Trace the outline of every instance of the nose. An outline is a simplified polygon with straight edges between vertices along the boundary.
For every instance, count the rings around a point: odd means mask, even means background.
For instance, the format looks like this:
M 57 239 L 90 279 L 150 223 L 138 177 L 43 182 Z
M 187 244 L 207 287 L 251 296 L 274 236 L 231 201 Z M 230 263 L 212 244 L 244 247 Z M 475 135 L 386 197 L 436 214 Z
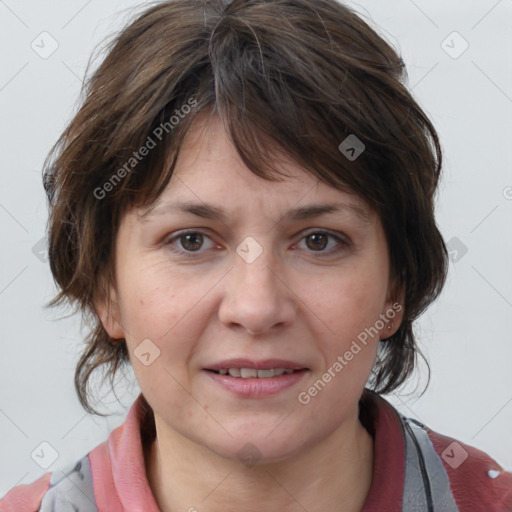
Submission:
M 251 334 L 263 334 L 273 332 L 279 328 L 283 328 L 292 324 L 297 311 L 298 299 L 292 290 L 293 286 L 289 283 L 282 266 L 277 264 L 273 259 L 265 256 L 266 250 L 254 262 L 248 263 L 238 256 L 235 257 L 234 267 L 225 278 L 225 283 L 224 293 L 219 311 L 219 320 L 228 327 L 247 331 Z

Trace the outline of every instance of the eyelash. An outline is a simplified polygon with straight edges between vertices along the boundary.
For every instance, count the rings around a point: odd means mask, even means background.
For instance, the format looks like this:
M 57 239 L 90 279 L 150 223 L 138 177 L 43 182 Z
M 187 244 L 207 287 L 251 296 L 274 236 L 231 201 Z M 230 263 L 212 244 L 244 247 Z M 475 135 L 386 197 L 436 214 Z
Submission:
M 165 241 L 164 245 L 169 247 L 171 251 L 181 256 L 193 257 L 199 257 L 204 251 L 199 250 L 197 251 L 188 251 L 184 249 L 179 249 L 174 245 L 174 241 L 178 241 L 188 235 L 201 235 L 206 238 L 211 239 L 206 233 L 196 230 L 190 230 L 178 233 Z M 311 250 L 307 252 L 316 253 L 321 257 L 324 256 L 332 256 L 340 252 L 351 244 L 348 241 L 330 232 L 323 230 L 316 230 L 305 233 L 297 244 L 308 237 L 314 235 L 325 235 L 337 241 L 338 247 L 326 251 L 324 250 L 317 251 Z

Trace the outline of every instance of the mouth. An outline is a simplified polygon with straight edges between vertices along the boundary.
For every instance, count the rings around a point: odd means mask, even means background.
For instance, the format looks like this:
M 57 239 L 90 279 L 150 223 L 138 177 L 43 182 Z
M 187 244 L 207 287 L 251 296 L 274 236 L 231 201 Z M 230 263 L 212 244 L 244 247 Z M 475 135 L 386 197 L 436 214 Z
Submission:
M 261 379 L 265 379 L 277 377 L 307 370 L 307 368 L 293 369 L 279 368 L 263 369 L 259 370 L 255 368 L 223 368 L 218 370 L 210 369 L 206 370 L 219 375 L 228 375 L 235 378 L 249 379 L 254 378 Z
M 277 359 L 272 359 L 261 361 L 256 361 L 241 358 L 222 361 L 203 369 L 204 371 L 218 387 L 240 398 L 263 398 L 279 394 L 298 385 L 309 372 L 309 368 L 303 366 L 299 363 Z

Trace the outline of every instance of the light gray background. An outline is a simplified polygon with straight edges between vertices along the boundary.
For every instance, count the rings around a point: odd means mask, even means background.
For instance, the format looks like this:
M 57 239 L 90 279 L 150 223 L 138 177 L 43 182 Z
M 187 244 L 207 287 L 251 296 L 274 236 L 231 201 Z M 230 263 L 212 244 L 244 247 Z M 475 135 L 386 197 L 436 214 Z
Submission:
M 418 323 L 417 330 L 433 370 L 428 391 L 419 399 L 414 384 L 424 385 L 423 371 L 400 396 L 388 397 L 405 414 L 418 418 L 433 429 L 484 450 L 510 470 L 512 466 L 512 337 L 510 328 L 512 316 L 512 1 L 363 0 L 351 4 L 380 27 L 380 32 L 400 50 L 408 66 L 410 86 L 438 129 L 444 146 L 445 172 L 438 200 L 438 219 L 444 236 L 454 249 L 448 283 L 440 299 Z M 103 420 L 83 413 L 73 389 L 73 372 L 81 341 L 79 318 L 56 320 L 60 312 L 43 310 L 43 305 L 55 292 L 48 266 L 32 250 L 43 236 L 47 213 L 40 172 L 44 157 L 74 112 L 85 67 L 94 46 L 126 20 L 124 9 L 136 4 L 130 1 L 70 0 L 63 1 L 0 0 L 0 124 L 1 156 L 0 221 L 2 240 L 0 263 L 1 358 L 0 365 L 0 496 L 19 483 L 29 483 L 39 476 L 73 462 L 106 439 L 110 430 L 122 423 L 127 410 L 138 393 L 137 385 L 119 384 L 120 405 L 104 390 L 114 416 Z M 37 465 L 30 455 L 43 442 L 49 443 L 59 455 L 47 470 Z M 39 35 L 46 30 L 58 44 L 57 50 L 45 60 L 30 47 L 32 42 L 51 50 L 51 39 Z M 467 41 L 469 48 L 459 56 Z

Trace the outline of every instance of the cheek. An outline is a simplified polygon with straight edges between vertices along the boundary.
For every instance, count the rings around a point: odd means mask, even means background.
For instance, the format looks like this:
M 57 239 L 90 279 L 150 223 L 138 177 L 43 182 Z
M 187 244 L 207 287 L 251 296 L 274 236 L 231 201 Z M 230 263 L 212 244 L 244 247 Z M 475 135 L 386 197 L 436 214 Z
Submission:
M 177 407 L 187 399 L 179 382 L 188 388 L 187 362 L 193 353 L 196 342 L 203 328 L 196 312 L 198 303 L 205 294 L 201 286 L 188 287 L 182 278 L 171 278 L 160 273 L 148 272 L 133 273 L 133 278 L 124 280 L 122 292 L 121 316 L 132 367 L 141 389 L 150 397 L 159 397 L 164 389 L 167 401 Z
M 366 327 L 374 324 L 382 310 L 386 300 L 387 290 L 387 276 L 378 269 L 367 266 L 360 266 L 338 273 L 334 273 L 314 287 L 305 287 L 302 293 L 305 303 L 310 305 L 310 309 L 324 324 L 338 340 L 345 339 L 355 336 Z
M 170 271 L 167 265 L 159 259 L 153 258 L 136 265 L 122 267 L 119 273 L 119 294 L 122 300 L 120 304 L 121 317 L 125 328 L 128 332 L 128 336 L 153 339 L 157 342 L 165 337 L 166 333 L 175 328 L 200 299 L 204 294 L 202 285 L 198 282 L 191 288 L 190 281 L 185 275 Z
M 369 377 L 375 362 L 380 336 L 375 327 L 386 298 L 386 282 L 379 273 L 367 272 L 353 272 L 324 282 L 322 287 L 316 288 L 316 301 L 309 304 L 314 304 L 314 314 L 310 315 L 309 325 L 319 352 L 322 356 L 311 381 L 308 387 L 301 390 L 308 403 L 304 412 L 311 419 L 324 415 L 326 410 L 331 408 L 333 403 L 337 404 L 338 412 L 331 415 L 333 424 L 343 420 L 342 416 L 356 403 Z

